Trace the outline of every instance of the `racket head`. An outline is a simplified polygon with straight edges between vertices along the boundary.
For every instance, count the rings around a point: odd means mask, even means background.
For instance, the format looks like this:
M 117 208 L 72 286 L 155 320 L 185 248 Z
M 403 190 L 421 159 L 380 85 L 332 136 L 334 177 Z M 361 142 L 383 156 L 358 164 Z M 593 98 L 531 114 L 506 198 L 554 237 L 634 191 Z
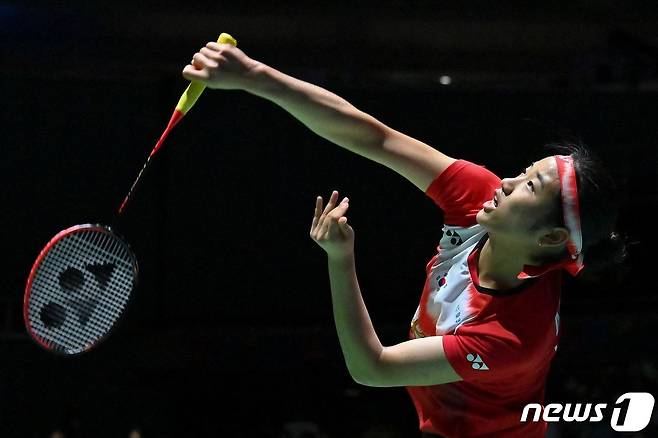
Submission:
M 37 344 L 49 351 L 65 355 L 74 355 L 88 351 L 107 337 L 124 312 L 138 279 L 137 260 L 128 244 L 109 227 L 97 224 L 82 224 L 65 229 L 53 237 L 42 250 L 32 266 L 26 285 L 23 310 L 26 329 Z

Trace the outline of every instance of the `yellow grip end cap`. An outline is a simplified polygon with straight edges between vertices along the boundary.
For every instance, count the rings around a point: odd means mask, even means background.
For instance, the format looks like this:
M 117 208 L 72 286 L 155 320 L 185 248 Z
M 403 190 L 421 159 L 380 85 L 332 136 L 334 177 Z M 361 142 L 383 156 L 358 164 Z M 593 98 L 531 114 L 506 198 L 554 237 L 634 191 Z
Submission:
M 225 44 L 230 44 L 234 46 L 237 46 L 237 40 L 234 38 L 229 34 L 225 33 L 221 33 L 217 41 L 218 43 Z

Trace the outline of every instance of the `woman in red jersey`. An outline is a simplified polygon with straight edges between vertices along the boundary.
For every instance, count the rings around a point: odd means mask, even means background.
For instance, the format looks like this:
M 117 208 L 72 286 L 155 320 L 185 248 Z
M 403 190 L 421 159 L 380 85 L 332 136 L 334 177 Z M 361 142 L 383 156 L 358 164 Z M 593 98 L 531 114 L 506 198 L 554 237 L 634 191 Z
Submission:
M 210 42 L 194 55 L 192 63 L 184 68 L 183 77 L 219 89 L 241 89 L 276 103 L 324 139 L 393 169 L 429 196 L 444 212 L 443 234 L 436 254 L 426 265 L 427 276 L 418 308 L 412 319 L 408 341 L 383 347 L 372 325 L 358 285 L 354 259 L 354 231 L 345 218 L 350 201 L 333 191 L 325 206 L 322 197 L 317 198 L 309 236 L 327 252 L 335 324 L 348 370 L 355 381 L 368 386 L 406 386 L 418 413 L 420 429 L 425 436 L 464 437 L 540 437 L 545 435 L 545 421 L 520 421 L 524 405 L 544 402 L 545 380 L 560 337 L 559 311 L 562 270 L 574 275 L 607 250 L 623 254 L 623 241 L 612 231 L 616 220 L 614 182 L 582 146 L 565 146 L 558 155 L 547 156 L 528 165 L 517 177 L 501 179 L 480 165 L 449 157 L 424 143 L 392 129 L 331 92 L 289 76 L 252 59 L 236 47 Z

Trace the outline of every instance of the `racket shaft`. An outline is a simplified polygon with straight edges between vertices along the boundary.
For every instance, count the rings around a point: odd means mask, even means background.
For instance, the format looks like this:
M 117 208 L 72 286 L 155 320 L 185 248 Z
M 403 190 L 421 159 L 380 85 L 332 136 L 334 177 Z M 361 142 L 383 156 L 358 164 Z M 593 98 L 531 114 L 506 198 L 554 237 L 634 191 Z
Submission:
M 131 198 L 133 193 L 138 185 L 145 171 L 151 162 L 152 158 L 167 137 L 171 129 L 166 129 L 163 133 L 158 142 L 151 153 L 148 157 L 144 165 L 140 171 L 137 177 L 133 183 L 124 199 L 119 207 L 118 214 L 122 214 Z
M 122 214 L 129 201 L 143 174 L 146 169 L 151 161 L 152 154 L 151 156 L 150 154 L 140 172 L 130 188 L 128 193 L 125 197 L 120 206 L 118 210 L 118 214 Z
M 158 152 L 170 132 L 194 105 L 206 87 L 200 83 L 192 82 L 186 89 L 182 95 L 166 128 L 148 157 L 146 162 L 140 171 L 136 179 L 133 183 L 128 193 L 122 202 L 118 210 L 118 214 L 121 215 L 125 209 L 127 205 L 150 162 L 152 157 Z M 216 42 L 237 46 L 237 42 L 233 37 L 226 33 L 222 33 Z

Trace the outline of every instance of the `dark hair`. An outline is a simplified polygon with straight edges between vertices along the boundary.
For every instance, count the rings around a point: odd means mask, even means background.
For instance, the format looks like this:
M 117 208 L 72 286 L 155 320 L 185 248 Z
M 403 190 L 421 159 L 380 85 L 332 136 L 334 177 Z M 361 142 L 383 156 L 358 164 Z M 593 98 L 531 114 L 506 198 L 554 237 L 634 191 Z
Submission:
M 574 142 L 564 141 L 550 143 L 545 146 L 558 155 L 571 155 L 573 159 L 576 175 L 580 209 L 584 260 L 585 268 L 583 272 L 599 271 L 616 264 L 621 264 L 628 258 L 627 245 L 627 238 L 615 230 L 621 204 L 620 199 L 621 190 L 614 177 L 609 173 L 601 160 L 591 152 L 585 144 L 579 140 Z M 556 206 L 548 216 L 547 220 L 559 226 L 564 226 L 561 202 L 558 198 Z

